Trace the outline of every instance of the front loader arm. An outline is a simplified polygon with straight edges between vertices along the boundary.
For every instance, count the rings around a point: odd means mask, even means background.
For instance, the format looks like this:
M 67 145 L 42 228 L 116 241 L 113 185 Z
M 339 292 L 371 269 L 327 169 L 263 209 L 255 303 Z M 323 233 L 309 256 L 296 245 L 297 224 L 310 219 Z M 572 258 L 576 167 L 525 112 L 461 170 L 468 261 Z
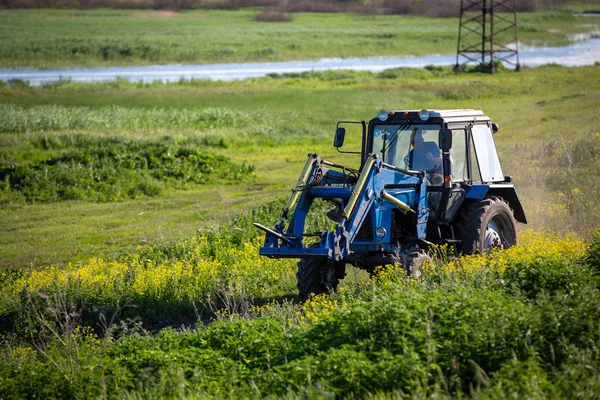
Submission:
M 260 250 L 261 255 L 276 258 L 296 258 L 319 257 L 337 261 L 343 261 L 351 252 L 350 248 L 370 211 L 375 207 L 374 202 L 390 204 L 404 212 L 427 211 L 424 179 L 408 175 L 403 171 L 383 163 L 377 154 L 370 154 L 356 180 L 357 171 L 352 170 L 352 177 L 326 168 L 328 166 L 343 167 L 325 161 L 315 154 L 310 154 L 288 201 L 283 209 L 280 221 L 273 230 L 256 223 L 256 227 L 266 232 L 265 244 Z M 321 237 L 318 247 L 305 247 L 302 241 L 307 214 L 315 198 L 339 201 L 342 206 L 341 219 L 335 231 L 328 231 L 308 235 Z M 392 188 L 400 186 L 422 187 L 418 204 L 409 205 L 387 193 L 385 189 L 389 184 Z M 289 218 L 289 223 L 287 231 L 284 225 Z
M 285 257 L 290 258 L 296 258 L 309 256 L 322 257 L 327 257 L 329 252 L 327 249 L 304 248 L 302 241 L 306 216 L 314 199 L 305 195 L 311 186 L 319 185 L 322 179 L 323 173 L 322 165 L 324 161 L 315 153 L 310 153 L 296 184 L 292 189 L 290 197 L 283 209 L 280 221 L 273 230 L 254 222 L 254 226 L 266 232 L 265 242 L 260 251 L 261 255 L 277 258 Z M 289 219 L 288 230 L 284 226 Z
M 282 225 L 286 218 L 288 218 L 289 211 L 296 205 L 301 194 L 303 190 L 309 182 L 309 178 L 313 175 L 315 171 L 321 164 L 321 160 L 319 156 L 315 153 L 310 153 L 302 171 L 295 186 L 291 191 L 293 191 L 288 201 L 283 209 L 282 218 L 280 224 Z
M 343 217 L 336 230 L 334 241 L 334 256 L 336 261 L 339 261 L 346 257 L 350 251 L 350 246 L 371 207 L 373 200 L 375 191 L 374 184 L 374 176 L 381 167 L 381 160 L 375 155 L 371 155 L 367 160 L 362 169 L 358 180 L 352 191 L 352 194 L 343 211 Z

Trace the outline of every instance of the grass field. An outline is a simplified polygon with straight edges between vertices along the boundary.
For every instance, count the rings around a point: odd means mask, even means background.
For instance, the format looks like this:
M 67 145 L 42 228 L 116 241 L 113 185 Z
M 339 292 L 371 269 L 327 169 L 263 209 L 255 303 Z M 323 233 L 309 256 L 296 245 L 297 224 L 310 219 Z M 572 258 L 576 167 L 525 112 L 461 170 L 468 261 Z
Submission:
M 600 65 L 572 68 L 551 65 L 515 72 L 452 74 L 450 66 L 390 70 L 379 73 L 340 71 L 266 77 L 232 82 L 191 81 L 146 84 L 121 81 L 98 84 L 57 83 L 34 88 L 16 80 L 0 86 L 0 398 L 378 398 L 596 398 L 600 396 L 600 172 Z M 273 226 L 309 151 L 329 160 L 356 167 L 356 156 L 337 154 L 331 146 L 337 120 L 370 120 L 379 109 L 482 108 L 500 127 L 495 139 L 505 175 L 512 175 L 530 224 L 520 227 L 520 244 L 508 250 L 453 260 L 441 248 L 417 280 L 395 265 L 382 268 L 374 278 L 352 267 L 337 292 L 299 302 L 296 293 L 295 260 L 272 260 L 258 256 L 262 236 L 252 222 Z M 422 27 L 423 18 L 296 14 L 292 23 L 274 26 L 250 22 L 253 11 L 187 13 L 170 19 L 133 17 L 128 10 L 60 11 L 0 11 L 9 24 L 23 24 L 20 37 L 3 35 L 0 52 L 21 49 L 14 65 L 39 67 L 175 61 L 179 50 L 172 44 L 204 27 L 192 24 L 194 19 L 229 20 L 230 32 L 220 26 L 211 33 L 224 39 L 213 48 L 223 48 L 244 29 L 250 49 L 263 47 L 258 35 L 275 47 L 290 39 L 293 25 L 313 21 L 314 42 L 301 42 L 314 58 L 327 51 L 320 35 L 331 36 L 330 47 L 352 51 L 368 46 L 365 55 L 388 54 L 376 45 L 385 38 L 367 38 L 363 44 L 344 45 L 343 35 L 380 32 L 363 24 L 367 19 L 400 31 L 414 24 L 416 35 L 430 40 L 435 34 Z M 99 30 L 109 22 L 115 43 L 160 43 L 166 52 L 154 61 L 136 55 L 104 59 L 94 49 L 87 56 L 66 55 L 71 38 L 81 37 L 93 49 L 108 42 Z M 529 14 L 530 39 L 559 43 L 571 33 L 598 30 L 595 22 L 558 13 Z M 359 148 L 359 132 L 348 130 L 345 149 Z M 213 44 L 195 41 L 193 63 Z M 457 21 L 436 19 L 436 28 L 445 29 Z M 429 43 L 424 52 L 445 48 L 446 43 Z M 293 57 L 282 52 L 256 59 Z M 241 52 L 222 60 L 246 60 Z M 76 36 L 86 26 L 90 36 Z M 30 51 L 33 41 L 44 51 Z M 178 26 L 172 37 L 163 33 Z M 39 34 L 46 23 L 48 35 Z
M 155 11 L 97 9 L 99 10 L 0 10 L 0 68 L 51 68 L 188 63 L 195 64 L 318 59 L 332 57 L 356 57 L 443 54 L 453 54 L 456 50 L 458 22 L 456 18 L 433 19 L 419 17 L 349 14 L 322 14 L 294 13 L 290 23 L 257 22 L 252 19 L 260 10 L 245 9 L 234 11 L 201 10 L 178 13 Z M 554 12 L 522 13 L 519 17 L 519 34 L 522 43 L 534 45 L 567 45 L 572 34 L 598 31 L 597 18 L 574 17 L 568 12 Z
M 481 108 L 500 124 L 501 130 L 496 139 L 506 175 L 513 175 L 526 209 L 531 228 L 550 228 L 560 232 L 575 231 L 584 234 L 599 223 L 599 212 L 596 200 L 598 190 L 599 67 L 567 68 L 551 66 L 515 73 L 507 72 L 492 76 L 473 74 L 453 75 L 448 68 L 390 70 L 379 74 L 352 72 L 307 73 L 297 76 L 271 77 L 230 83 L 201 81 L 147 85 L 126 83 L 87 85 L 67 83 L 35 89 L 10 84 L 0 88 L 2 107 L 0 159 L 4 170 L 18 164 L 32 169 L 75 152 L 85 155 L 97 154 L 107 140 L 134 144 L 140 148 L 169 136 L 173 148 L 192 142 L 200 152 L 226 158 L 226 162 L 252 169 L 242 180 L 218 179 L 202 184 L 176 179 L 171 185 L 160 184 L 162 177 L 136 177 L 140 190 L 121 193 L 121 201 L 111 202 L 109 186 L 71 199 L 66 195 L 43 200 L 14 189 L 2 190 L 3 205 L 0 220 L 5 229 L 0 232 L 2 265 L 41 266 L 125 253 L 139 245 L 187 238 L 199 229 L 206 229 L 222 220 L 287 193 L 297 176 L 307 153 L 315 150 L 324 157 L 353 165 L 353 158 L 336 154 L 330 144 L 337 119 L 370 119 L 380 108 Z M 87 177 L 74 173 L 68 178 L 80 183 Z M 349 132 L 349 139 L 358 140 L 358 132 Z M 97 174 L 108 170 L 95 166 Z M 129 174 L 125 164 L 121 176 Z

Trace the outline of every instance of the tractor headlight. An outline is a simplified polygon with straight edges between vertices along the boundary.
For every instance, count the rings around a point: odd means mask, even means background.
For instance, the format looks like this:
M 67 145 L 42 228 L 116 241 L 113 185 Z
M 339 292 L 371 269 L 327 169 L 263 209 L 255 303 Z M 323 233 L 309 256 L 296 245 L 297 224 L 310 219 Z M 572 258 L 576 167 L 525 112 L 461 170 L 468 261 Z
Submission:
M 385 228 L 381 227 L 379 227 L 376 229 L 376 233 L 377 237 L 382 238 L 384 238 L 386 234 L 387 233 Z
M 389 115 L 389 112 L 385 110 L 381 109 L 377 114 L 377 118 L 381 121 L 383 122 L 387 120 Z
M 419 113 L 419 116 L 422 121 L 426 121 L 428 120 L 430 115 L 429 116 L 429 111 L 425 109 L 421 109 Z

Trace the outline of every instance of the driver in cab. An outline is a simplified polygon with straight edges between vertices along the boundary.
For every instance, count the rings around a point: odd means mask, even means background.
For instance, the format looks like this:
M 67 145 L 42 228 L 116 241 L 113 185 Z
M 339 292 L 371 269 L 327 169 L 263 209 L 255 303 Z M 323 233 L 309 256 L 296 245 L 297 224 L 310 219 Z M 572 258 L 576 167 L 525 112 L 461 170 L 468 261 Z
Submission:
M 424 141 L 423 132 L 421 129 L 415 129 L 412 135 L 412 148 L 409 154 L 409 164 L 411 169 L 424 171 L 435 172 L 442 171 L 442 154 L 437 144 L 432 141 Z

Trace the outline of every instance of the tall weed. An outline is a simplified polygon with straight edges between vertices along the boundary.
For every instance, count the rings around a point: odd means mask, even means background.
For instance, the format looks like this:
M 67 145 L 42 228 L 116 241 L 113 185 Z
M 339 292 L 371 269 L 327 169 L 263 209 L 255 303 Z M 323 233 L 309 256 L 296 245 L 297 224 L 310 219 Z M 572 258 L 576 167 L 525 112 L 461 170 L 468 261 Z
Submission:
M 4 116 L 0 120 L 0 132 L 16 132 L 75 130 L 96 130 L 103 131 L 126 130 L 140 130 L 166 128 L 173 129 L 204 129 L 246 127 L 261 123 L 265 115 L 260 111 L 251 113 L 223 108 L 207 108 L 198 110 L 186 108 L 129 108 L 118 106 L 111 106 L 99 108 L 81 107 L 67 107 L 56 105 L 44 105 L 29 107 L 23 107 L 11 104 L 0 104 L 0 113 Z

